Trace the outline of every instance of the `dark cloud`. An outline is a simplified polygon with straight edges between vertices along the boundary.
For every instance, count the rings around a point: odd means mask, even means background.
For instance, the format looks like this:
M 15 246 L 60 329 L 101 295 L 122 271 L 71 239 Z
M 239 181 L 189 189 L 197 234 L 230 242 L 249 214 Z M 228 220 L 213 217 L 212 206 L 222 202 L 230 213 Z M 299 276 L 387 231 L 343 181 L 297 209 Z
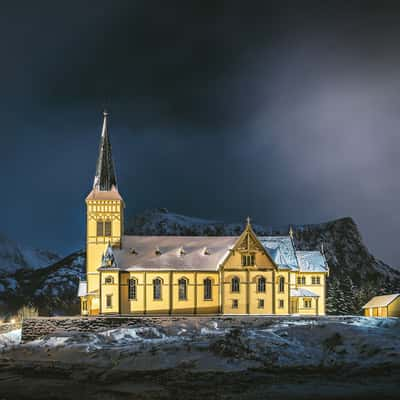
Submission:
M 399 255 L 396 242 L 399 223 L 397 209 L 400 187 L 397 179 L 399 138 L 399 11 L 396 3 L 355 1 L 337 2 L 281 2 L 203 1 L 196 2 L 130 1 L 86 3 L 18 2 L 3 8 L 0 17 L 0 44 L 3 56 L 0 66 L 0 93 L 2 128 L 2 156 L 0 160 L 3 189 L 0 204 L 5 211 L 1 230 L 24 242 L 67 251 L 84 245 L 84 197 L 92 184 L 103 106 L 111 108 L 111 135 L 121 191 L 126 198 L 129 216 L 148 207 L 164 206 L 181 213 L 237 221 L 250 214 L 257 222 L 266 224 L 311 223 L 346 215 L 355 216 L 369 245 L 378 255 L 395 264 Z

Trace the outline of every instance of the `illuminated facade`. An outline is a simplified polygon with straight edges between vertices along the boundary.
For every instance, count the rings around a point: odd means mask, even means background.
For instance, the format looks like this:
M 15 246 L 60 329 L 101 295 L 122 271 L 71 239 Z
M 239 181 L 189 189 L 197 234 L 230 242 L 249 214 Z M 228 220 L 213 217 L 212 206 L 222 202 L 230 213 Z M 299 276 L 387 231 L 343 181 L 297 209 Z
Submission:
M 87 242 L 86 281 L 80 282 L 79 293 L 82 315 L 112 314 L 120 315 L 149 314 L 286 314 L 325 315 L 326 279 L 329 270 L 324 255 L 319 251 L 296 251 L 291 232 L 286 236 L 256 236 L 248 219 L 245 229 L 240 236 L 191 236 L 134 236 L 124 235 L 124 202 L 118 190 L 108 131 L 108 116 L 105 112 L 98 161 L 92 190 L 86 199 L 87 215 Z

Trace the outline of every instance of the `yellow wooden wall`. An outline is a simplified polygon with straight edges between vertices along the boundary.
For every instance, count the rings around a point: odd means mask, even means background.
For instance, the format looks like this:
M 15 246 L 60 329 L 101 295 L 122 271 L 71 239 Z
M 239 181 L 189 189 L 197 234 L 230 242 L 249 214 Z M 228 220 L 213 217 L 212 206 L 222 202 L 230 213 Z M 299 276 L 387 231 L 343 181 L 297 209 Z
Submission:
M 389 304 L 388 309 L 388 316 L 393 317 L 400 317 L 400 297 L 399 297 L 393 301 L 393 302 Z
M 312 300 L 312 305 L 311 309 L 304 308 L 303 298 L 299 299 L 298 309 L 298 313 L 309 315 L 315 315 L 317 310 L 317 315 L 325 315 L 326 311 L 325 305 L 326 293 L 326 273 L 304 272 L 297 272 L 292 274 L 295 279 L 295 283 L 294 287 L 299 288 L 303 288 L 315 293 L 315 294 L 319 295 L 319 299 L 313 298 L 308 298 Z M 320 284 L 312 284 L 312 277 L 320 277 Z M 298 278 L 305 277 L 305 284 L 298 283 Z
M 277 271 L 269 258 L 261 252 L 256 253 L 256 265 L 251 267 L 242 267 L 241 252 L 233 251 L 223 266 L 220 271 L 131 271 L 113 272 L 103 271 L 101 281 L 102 313 L 142 314 L 266 314 L 288 315 L 292 311 L 290 307 L 291 301 L 297 302 L 297 313 L 307 315 L 323 315 L 325 310 L 325 278 L 324 274 L 320 274 L 321 285 L 312 284 L 311 277 L 318 274 L 308 274 L 305 285 L 297 285 L 297 274 L 288 270 L 281 270 Z M 304 298 L 290 299 L 290 287 L 303 287 L 321 295 L 320 299 L 310 298 L 312 305 L 310 309 L 304 308 Z M 161 300 L 154 300 L 153 295 L 153 281 L 156 277 L 162 280 Z M 135 279 L 137 283 L 137 294 L 136 299 L 129 300 L 128 295 L 128 279 Z M 212 280 L 212 300 L 204 300 L 204 281 L 207 277 Z M 178 281 L 183 278 L 187 281 L 187 297 L 184 301 L 179 299 L 179 288 Z M 258 293 L 257 288 L 257 280 L 263 276 L 266 280 L 266 293 Z M 240 292 L 232 292 L 231 287 L 233 277 L 239 278 L 240 284 Z M 107 294 L 111 294 L 117 301 L 113 301 L 113 306 L 108 309 L 104 306 Z M 105 284 L 105 277 L 108 273 L 114 275 L 114 285 Z M 279 277 L 284 277 L 284 290 L 280 292 L 279 283 Z M 233 309 L 233 300 L 238 300 L 238 307 Z M 264 308 L 259 308 L 260 299 L 264 300 Z M 119 281 L 115 276 L 119 275 Z
M 99 292 L 99 273 L 97 270 L 101 265 L 102 256 L 109 242 L 114 246 L 120 246 L 123 228 L 123 214 L 124 204 L 122 200 L 86 200 L 87 212 L 87 235 L 86 258 L 87 288 L 87 292 Z M 112 221 L 112 236 L 97 236 L 97 220 L 107 221 Z M 90 305 L 91 314 L 95 314 L 100 312 L 100 304 L 99 299 L 100 293 L 91 296 Z
M 219 312 L 219 272 L 171 271 L 134 271 L 132 272 L 121 272 L 121 279 L 120 301 L 122 314 L 214 314 Z M 155 300 L 153 297 L 153 280 L 159 277 L 162 281 L 161 300 Z M 137 282 L 137 294 L 136 299 L 129 300 L 128 295 L 128 279 L 135 279 Z M 212 282 L 212 300 L 204 300 L 204 286 L 203 282 L 205 278 L 210 278 Z M 186 300 L 179 300 L 179 290 L 178 281 L 183 278 L 187 280 L 187 296 Z
M 100 276 L 101 282 L 101 294 L 100 292 L 101 302 L 100 313 L 105 314 L 114 314 L 120 312 L 119 303 L 119 271 L 115 270 L 108 271 L 102 271 Z M 111 307 L 108 307 L 106 303 L 106 298 L 109 294 L 112 299 L 111 303 Z M 113 283 L 106 283 L 106 278 L 110 277 L 113 279 Z

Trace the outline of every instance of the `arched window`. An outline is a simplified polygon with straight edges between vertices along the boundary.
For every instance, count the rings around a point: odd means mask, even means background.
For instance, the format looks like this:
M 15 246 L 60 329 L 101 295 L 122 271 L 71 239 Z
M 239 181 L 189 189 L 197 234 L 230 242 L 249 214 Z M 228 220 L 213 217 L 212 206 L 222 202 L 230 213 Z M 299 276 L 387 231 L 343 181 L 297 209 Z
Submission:
M 264 277 L 260 277 L 257 282 L 257 292 L 265 293 L 266 289 L 266 279 Z
M 136 300 L 137 298 L 137 281 L 134 279 L 129 279 L 128 282 L 128 299 L 131 300 Z
M 207 278 L 203 280 L 204 288 L 204 300 L 211 300 L 212 298 L 212 283 L 211 279 Z
M 107 276 L 105 279 L 105 284 L 114 284 L 114 278 L 111 276 Z
M 231 286 L 231 292 L 239 292 L 240 288 L 240 281 L 238 277 L 234 277 L 233 279 L 232 277 Z
M 279 277 L 279 292 L 283 293 L 285 290 L 285 281 L 284 277 Z
M 153 299 L 156 300 L 161 300 L 161 288 L 162 282 L 160 278 L 157 278 L 153 280 Z
M 180 280 L 179 278 L 178 285 L 179 289 L 178 292 L 179 300 L 187 300 L 187 281 L 185 278 L 181 278 Z

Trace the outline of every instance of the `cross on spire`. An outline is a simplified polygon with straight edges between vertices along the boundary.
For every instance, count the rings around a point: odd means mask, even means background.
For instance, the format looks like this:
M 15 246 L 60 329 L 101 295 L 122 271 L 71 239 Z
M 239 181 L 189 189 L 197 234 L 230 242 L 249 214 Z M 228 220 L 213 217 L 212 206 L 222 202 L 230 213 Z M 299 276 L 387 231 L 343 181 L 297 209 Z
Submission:
M 251 220 L 249 216 L 246 218 L 247 224 L 248 225 L 250 225 Z
M 113 187 L 117 188 L 117 183 L 112 155 L 111 144 L 109 137 L 108 130 L 108 118 L 109 114 L 105 109 L 103 112 L 103 124 L 100 143 L 99 150 L 99 156 L 97 161 L 95 178 L 94 179 L 93 188 L 102 191 L 110 191 Z

